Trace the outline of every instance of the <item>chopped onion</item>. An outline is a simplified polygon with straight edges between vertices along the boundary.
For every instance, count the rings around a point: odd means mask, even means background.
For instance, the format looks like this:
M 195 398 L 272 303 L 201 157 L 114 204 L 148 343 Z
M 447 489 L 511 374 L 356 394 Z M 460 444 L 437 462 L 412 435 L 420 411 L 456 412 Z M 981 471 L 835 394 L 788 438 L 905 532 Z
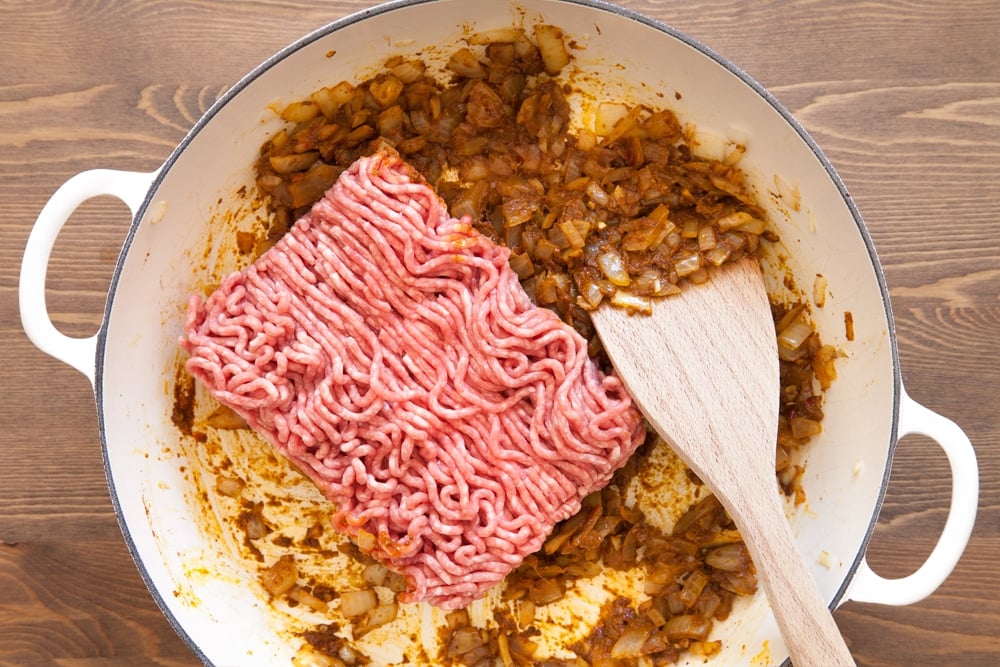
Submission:
M 216 490 L 221 494 L 233 498 L 238 498 L 242 493 L 246 483 L 241 479 L 237 477 L 219 476 L 216 480 Z
M 399 573 L 391 571 L 390 572 L 384 584 L 386 588 L 393 592 L 398 593 L 405 591 L 408 586 L 406 577 Z
M 815 305 L 820 308 L 825 307 L 828 284 L 827 278 L 821 274 L 816 274 L 813 286 L 813 300 Z
M 736 229 L 739 231 L 745 232 L 754 236 L 755 238 L 766 230 L 766 223 L 763 219 L 752 217 L 749 220 L 739 225 Z
M 468 611 L 467 609 L 459 609 L 447 612 L 445 619 L 448 628 L 454 629 L 464 625 L 468 625 L 470 622 Z
M 651 632 L 651 628 L 645 625 L 628 627 L 616 641 L 611 650 L 611 658 L 616 659 L 637 658 L 643 655 L 643 647 Z
M 643 589 L 645 594 L 652 596 L 661 594 L 666 589 L 666 585 L 667 584 L 648 580 L 644 582 Z
M 503 667 L 514 667 L 515 663 L 511 654 L 509 640 L 507 634 L 501 631 L 497 636 L 497 646 L 500 659 Z
M 597 136 L 594 131 L 587 128 L 581 128 L 578 130 L 577 145 L 582 151 L 589 151 L 596 147 L 597 143 Z M 567 183 L 564 187 L 569 188 L 570 183 Z
M 346 617 L 351 618 L 365 613 L 374 608 L 378 602 L 377 595 L 373 589 L 362 589 L 345 591 L 340 593 L 340 605 L 341 613 Z
M 323 194 L 334 182 L 341 172 L 339 168 L 318 161 L 307 170 L 288 185 L 288 190 L 292 206 L 298 207 L 307 205 Z
M 558 293 L 557 284 L 551 274 L 543 274 L 534 281 L 534 293 L 536 302 L 541 305 L 546 305 L 555 303 L 558 298 Z
M 277 173 L 282 174 L 304 171 L 313 165 L 319 158 L 319 151 L 308 151 L 303 153 L 295 153 L 287 155 L 274 155 L 270 156 L 269 161 L 271 166 Z
M 721 231 L 727 231 L 735 229 L 749 231 L 749 229 L 754 228 L 759 224 L 761 233 L 763 230 L 763 221 L 744 211 L 736 211 L 718 219 L 716 223 Z
M 628 109 L 624 116 L 620 118 L 603 138 L 604 145 L 610 144 L 628 135 L 636 129 L 639 123 L 640 118 L 645 111 L 645 107 L 639 106 L 635 106 Z
M 697 130 L 695 138 L 695 152 L 699 157 L 715 161 L 721 161 L 725 159 L 727 148 L 727 140 L 723 135 L 706 130 Z
M 571 243 L 565 232 L 566 229 L 570 229 L 571 233 L 575 233 L 575 227 L 571 224 L 567 226 L 565 222 L 554 226 L 548 231 L 548 241 L 559 250 L 564 250 L 571 247 Z
M 715 248 L 717 244 L 715 229 L 710 226 L 706 225 L 699 228 L 697 237 L 699 248 L 703 252 L 711 250 Z
M 730 573 L 716 573 L 724 576 L 718 576 L 718 584 L 727 590 L 741 596 L 752 595 L 757 589 L 757 585 L 756 576 L 752 573 L 748 572 Z
M 378 114 L 376 123 L 380 134 L 385 135 L 394 135 L 402 130 L 405 120 L 405 115 L 401 106 L 396 105 L 388 107 Z
M 698 236 L 700 227 L 698 219 L 688 218 L 684 223 L 681 229 L 681 237 L 688 239 L 696 239 Z
M 286 121 L 294 123 L 300 123 L 308 121 L 316 117 L 320 112 L 320 108 L 311 100 L 294 102 L 288 105 L 281 114 L 281 118 Z
M 704 641 L 707 637 L 711 629 L 711 621 L 698 616 L 689 614 L 676 616 L 669 619 L 664 627 L 665 632 L 670 640 L 674 641 L 687 639 L 691 640 Z
M 336 105 L 341 106 L 349 102 L 354 95 L 356 90 L 354 85 L 347 81 L 342 81 L 327 89 L 330 98 Z
M 337 657 L 329 656 L 314 649 L 310 645 L 305 645 L 297 651 L 296 655 L 291 660 L 292 667 L 346 667 L 346 663 Z
M 727 166 L 731 167 L 737 165 L 742 159 L 746 152 L 746 147 L 741 144 L 733 144 L 722 162 Z
M 522 281 L 534 274 L 534 266 L 528 253 L 511 253 L 509 260 L 509 264 L 511 268 L 518 276 Z
M 385 583 L 390 571 L 384 564 L 374 562 L 367 565 L 362 572 L 362 577 L 367 584 L 374 586 L 381 586 Z
M 340 105 L 333 99 L 330 88 L 321 88 L 313 93 L 310 98 L 329 121 L 335 118 Z
M 273 597 L 277 597 L 286 593 L 296 585 L 298 573 L 294 559 L 290 554 L 280 557 L 274 564 L 260 572 L 260 581 L 265 590 Z
M 617 251 L 611 250 L 606 250 L 598 256 L 597 263 L 605 277 L 616 286 L 627 287 L 632 283 L 631 279 L 624 265 L 623 259 Z
M 240 514 L 240 520 L 243 525 L 245 533 L 248 539 L 253 540 L 265 537 L 269 532 L 269 528 L 262 514 L 263 507 L 262 503 L 253 503 L 250 509 Z
M 396 602 L 388 602 L 390 603 L 380 604 L 370 609 L 360 623 L 355 623 L 353 629 L 354 638 L 357 639 L 371 631 L 395 620 L 398 610 L 398 606 Z
M 582 249 L 585 245 L 585 235 L 580 232 L 580 227 L 575 220 L 567 220 L 558 224 L 557 227 L 562 233 L 569 247 L 576 249 Z
M 715 655 L 721 651 L 722 643 L 719 639 L 712 641 L 692 641 L 688 646 L 688 650 L 694 655 L 705 657 L 710 657 Z
M 701 268 L 701 257 L 697 252 L 679 257 L 674 263 L 674 269 L 679 277 L 684 277 L 689 276 L 697 271 Z
M 708 576 L 700 570 L 695 570 L 688 575 L 680 592 L 679 598 L 685 608 L 690 608 L 695 603 L 709 581 Z
M 422 60 L 407 60 L 392 68 L 392 74 L 398 79 L 405 84 L 411 83 L 422 77 L 427 67 Z
M 609 202 L 609 196 L 601 187 L 597 181 L 590 179 L 585 190 L 588 196 L 597 204 L 601 206 L 607 206 Z
M 448 643 L 446 649 L 446 655 L 453 658 L 461 656 L 473 650 L 485 646 L 485 641 L 477 628 L 466 625 L 455 630 Z
M 720 245 L 705 252 L 705 257 L 713 266 L 721 266 L 732 255 L 732 251 L 727 245 Z
M 514 43 L 525 37 L 525 32 L 522 28 L 508 27 L 503 28 L 498 28 L 475 33 L 468 38 L 469 43 L 475 45 L 487 45 L 497 43 Z
M 538 202 L 527 199 L 512 198 L 504 201 L 502 207 L 502 211 L 505 222 L 507 226 L 518 226 L 531 221 L 538 207 Z M 487 176 L 491 172 L 487 166 Z
M 743 539 L 739 531 L 735 529 L 723 529 L 713 534 L 711 538 L 698 542 L 702 548 L 707 548 L 729 544 L 743 543 Z
M 734 572 L 740 571 L 746 568 L 750 560 L 749 555 L 745 547 L 742 543 L 734 543 L 715 548 L 709 551 L 705 557 L 705 562 L 712 567 L 723 571 Z
M 359 529 L 355 539 L 356 544 L 361 551 L 366 552 L 370 552 L 376 545 L 376 536 L 367 530 Z
M 813 360 L 812 367 L 821 388 L 825 391 L 836 378 L 837 374 L 835 363 L 835 359 L 841 355 L 833 346 L 827 345 L 823 345 L 816 353 Z
M 774 181 L 778 195 L 787 206 L 794 211 L 799 211 L 801 207 L 801 193 L 797 184 L 795 185 L 790 184 L 783 178 L 779 174 L 774 174 Z
M 403 82 L 393 75 L 390 75 L 372 82 L 369 87 L 369 91 L 378 105 L 384 109 L 390 107 L 396 102 L 403 90 L 404 86 Z
M 853 341 L 855 338 L 854 317 L 852 311 L 845 311 L 844 315 L 845 333 L 846 340 Z
M 534 26 L 535 40 L 546 72 L 551 75 L 555 75 L 570 62 L 570 57 L 564 43 L 564 34 L 561 28 L 552 25 L 538 24 Z
M 594 282 L 587 282 L 580 286 L 580 294 L 577 299 L 577 303 L 583 310 L 594 310 L 599 306 L 604 297 L 604 295 L 599 285 Z M 621 294 L 619 290 L 616 295 Z
M 822 430 L 821 422 L 805 417 L 796 416 L 791 419 L 791 428 L 793 437 L 797 440 L 806 440 L 819 434 Z
M 453 53 L 447 64 L 447 68 L 459 75 L 465 77 L 472 79 L 481 79 L 486 77 L 487 71 L 475 55 L 467 48 L 462 48 Z
M 328 603 L 325 601 L 313 595 L 304 589 L 296 586 L 286 593 L 288 598 L 308 607 L 314 611 L 322 613 L 328 611 Z
M 647 315 L 652 313 L 652 298 L 636 295 L 624 289 L 617 289 L 611 298 L 611 303 L 617 307 L 623 308 L 633 313 L 637 313 Z
M 599 137 L 606 137 L 610 135 L 617 124 L 629 114 L 629 107 L 622 103 L 602 102 L 597 106 L 595 121 L 595 134 Z
M 653 223 L 644 225 L 627 233 L 622 242 L 622 249 L 631 252 L 637 252 L 660 246 L 670 233 L 676 230 L 676 225 L 667 219 L 655 220 L 651 215 L 648 219 Z
M 518 602 L 517 609 L 517 620 L 519 627 L 526 628 L 534 622 L 536 613 L 536 606 L 534 602 L 526 599 Z
M 656 295 L 660 295 L 664 288 L 664 285 L 667 281 L 659 270 L 652 268 L 643 271 L 634 281 L 634 289 L 639 292 Z
M 540 579 L 531 588 L 528 593 L 528 599 L 537 605 L 546 605 L 561 599 L 565 595 L 564 582 L 560 579 Z
M 709 280 L 710 276 L 708 272 L 704 267 L 701 267 L 687 276 L 688 280 L 693 284 L 701 284 L 706 282 Z
M 788 350 L 798 350 L 813 332 L 812 327 L 801 318 L 798 318 L 781 331 L 780 331 L 777 338 L 779 346 L 783 347 Z

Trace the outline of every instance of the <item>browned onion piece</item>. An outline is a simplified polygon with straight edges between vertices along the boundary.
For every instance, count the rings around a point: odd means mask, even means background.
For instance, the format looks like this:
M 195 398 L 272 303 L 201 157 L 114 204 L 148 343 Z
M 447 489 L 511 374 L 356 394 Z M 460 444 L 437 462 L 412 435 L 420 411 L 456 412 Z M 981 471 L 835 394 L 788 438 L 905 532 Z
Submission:
M 216 480 L 216 490 L 223 495 L 234 498 L 238 498 L 245 487 L 245 482 L 239 478 L 219 475 Z
M 611 650 L 611 657 L 615 659 L 637 658 L 644 654 L 644 646 L 651 633 L 651 628 L 643 624 L 637 626 L 633 626 L 626 629 L 614 644 Z
M 705 558 L 705 562 L 712 567 L 721 570 L 729 572 L 739 572 L 744 571 L 750 566 L 750 559 L 749 554 L 744 544 L 740 543 L 734 543 L 717 547 L 707 552 Z
M 458 628 L 453 632 L 445 650 L 446 655 L 451 658 L 455 658 L 485 646 L 485 640 L 477 629 L 471 626 L 466 625 Z
M 273 597 L 278 597 L 288 592 L 297 584 L 298 571 L 294 559 L 291 555 L 284 555 L 269 567 L 261 571 L 259 578 L 264 589 Z
M 671 640 L 680 640 L 684 639 L 693 640 L 704 641 L 707 637 L 711 629 L 711 624 L 707 620 L 695 615 L 688 614 L 688 615 L 675 616 L 668 620 L 664 627 L 667 637 Z
M 370 589 L 354 590 L 344 591 L 340 593 L 340 609 L 342 614 L 346 617 L 351 618 L 366 613 L 375 607 L 378 603 L 378 599 L 374 590 Z

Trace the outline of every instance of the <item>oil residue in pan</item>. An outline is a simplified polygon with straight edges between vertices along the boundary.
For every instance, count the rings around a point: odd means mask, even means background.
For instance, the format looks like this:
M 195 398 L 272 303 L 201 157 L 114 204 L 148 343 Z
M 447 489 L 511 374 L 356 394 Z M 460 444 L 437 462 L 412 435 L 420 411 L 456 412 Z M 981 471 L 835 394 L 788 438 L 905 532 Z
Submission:
M 273 610 L 274 627 L 293 647 L 306 646 L 303 634 L 329 625 L 338 628 L 337 634 L 350 640 L 350 647 L 378 665 L 439 664 L 449 626 L 448 612 L 423 603 L 399 605 L 395 619 L 352 640 L 352 619 L 340 612 L 341 593 L 373 588 L 365 577 L 366 563 L 354 546 L 328 526 L 333 506 L 303 474 L 205 392 L 188 376 L 178 355 L 173 375 L 174 423 L 183 434 L 179 441 L 185 476 L 190 484 L 189 507 L 207 541 L 217 542 L 232 568 L 246 572 L 254 593 Z M 599 619 L 602 605 L 618 596 L 638 601 L 647 597 L 643 591 L 644 578 L 639 567 L 625 570 L 605 569 L 595 577 L 576 579 L 560 601 L 537 607 L 532 623 L 537 657 L 573 657 L 568 647 L 588 635 Z M 676 520 L 704 491 L 688 477 L 685 467 L 664 442 L 649 448 L 628 487 L 627 502 L 643 511 L 649 523 L 668 533 Z M 499 616 L 515 617 L 514 602 L 502 599 L 502 585 L 467 610 L 470 624 L 480 627 L 496 626 Z M 272 597 L 258 578 L 282 558 L 294 558 L 298 595 Z M 392 601 L 394 593 L 386 587 L 374 587 L 380 602 Z

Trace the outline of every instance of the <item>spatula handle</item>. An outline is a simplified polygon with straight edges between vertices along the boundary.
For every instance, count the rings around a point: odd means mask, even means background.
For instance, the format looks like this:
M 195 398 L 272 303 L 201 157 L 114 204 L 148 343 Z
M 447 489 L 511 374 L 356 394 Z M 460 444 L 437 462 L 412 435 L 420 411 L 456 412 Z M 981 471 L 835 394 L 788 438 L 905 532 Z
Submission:
M 770 604 L 795 667 L 824 667 L 855 666 L 854 661 L 832 616 L 803 560 L 788 523 L 777 490 L 773 495 L 773 503 L 761 503 L 762 494 L 758 490 L 754 501 L 755 509 L 743 508 L 748 512 L 755 512 L 756 530 L 743 532 L 744 539 L 751 553 Z

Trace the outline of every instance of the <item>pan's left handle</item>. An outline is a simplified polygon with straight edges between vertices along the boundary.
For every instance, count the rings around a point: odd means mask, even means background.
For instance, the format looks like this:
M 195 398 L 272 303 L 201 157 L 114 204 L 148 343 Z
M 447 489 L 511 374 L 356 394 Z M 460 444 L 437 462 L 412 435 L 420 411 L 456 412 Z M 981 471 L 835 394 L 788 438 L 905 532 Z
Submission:
M 93 385 L 95 379 L 97 334 L 84 338 L 70 337 L 60 332 L 52 322 L 47 309 L 45 295 L 46 274 L 51 253 L 59 233 L 74 211 L 84 202 L 97 196 L 106 195 L 117 197 L 127 205 L 135 218 L 158 172 L 147 173 L 102 169 L 96 169 L 78 173 L 59 187 L 40 212 L 28 238 L 23 255 L 19 283 L 19 302 L 22 325 L 30 340 L 41 350 L 83 373 Z

